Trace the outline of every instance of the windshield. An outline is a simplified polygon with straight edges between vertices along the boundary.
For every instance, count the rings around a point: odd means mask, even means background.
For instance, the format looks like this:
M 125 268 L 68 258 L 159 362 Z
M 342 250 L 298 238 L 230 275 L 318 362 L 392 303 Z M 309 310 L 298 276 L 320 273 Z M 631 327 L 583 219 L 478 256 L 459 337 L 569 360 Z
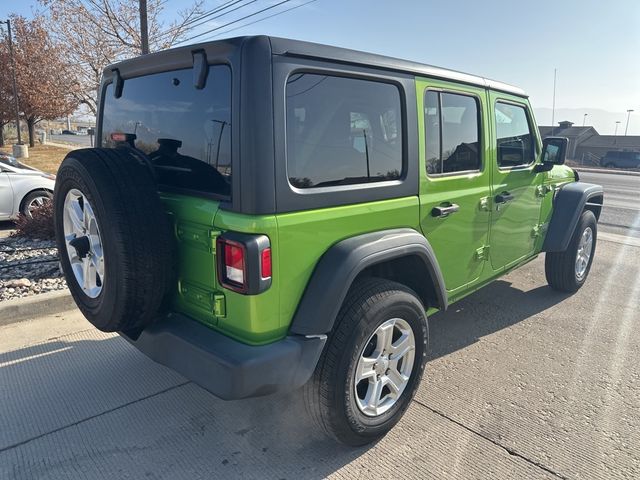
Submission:
M 34 171 L 35 169 L 18 161 L 15 157 L 8 155 L 0 155 L 0 166 L 4 165 L 19 169 Z
M 193 84 L 193 70 L 189 69 L 166 72 L 125 80 L 121 98 L 114 98 L 113 85 L 109 84 L 105 90 L 101 140 L 104 147 L 114 147 L 128 143 L 148 154 L 156 168 L 161 187 L 203 192 L 229 198 L 231 193 L 231 71 L 226 65 L 210 66 L 206 84 L 203 89 L 196 89 Z

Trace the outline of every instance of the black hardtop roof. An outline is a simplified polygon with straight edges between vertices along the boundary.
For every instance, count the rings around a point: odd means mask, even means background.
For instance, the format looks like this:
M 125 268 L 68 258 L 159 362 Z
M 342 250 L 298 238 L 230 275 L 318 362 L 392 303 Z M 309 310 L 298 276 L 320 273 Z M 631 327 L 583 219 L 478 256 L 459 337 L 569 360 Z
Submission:
M 505 83 L 466 73 L 401 59 L 338 47 L 297 40 L 276 37 L 256 36 L 243 36 L 189 45 L 166 50 L 116 63 L 105 68 L 104 74 L 110 77 L 112 69 L 119 68 L 137 70 L 138 63 L 148 64 L 154 62 L 167 64 L 166 60 L 179 54 L 210 47 L 219 46 L 226 50 L 258 43 L 250 41 L 261 38 L 269 40 L 271 46 L 272 54 L 279 55 L 322 59 L 326 59 L 340 63 L 371 66 L 387 70 L 413 74 L 418 76 L 433 77 L 445 80 L 450 80 L 500 91 L 519 96 L 528 97 L 522 89 Z

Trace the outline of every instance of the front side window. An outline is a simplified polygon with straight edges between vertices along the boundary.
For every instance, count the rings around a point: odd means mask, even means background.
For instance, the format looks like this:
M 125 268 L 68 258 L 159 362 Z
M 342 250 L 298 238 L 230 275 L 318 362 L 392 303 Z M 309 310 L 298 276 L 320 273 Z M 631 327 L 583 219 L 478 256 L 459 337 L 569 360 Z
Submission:
M 189 69 L 159 73 L 125 80 L 121 97 L 113 97 L 113 84 L 108 85 L 105 91 L 102 119 L 102 147 L 116 147 L 120 144 L 129 143 L 149 156 L 156 170 L 160 187 L 166 186 L 180 189 L 204 192 L 228 198 L 231 192 L 231 73 L 226 65 L 210 66 L 205 87 L 198 90 L 193 84 L 193 71 Z
M 468 95 L 431 91 L 425 92 L 424 110 L 425 118 L 426 172 L 431 175 L 437 174 L 474 171 L 479 170 L 481 165 L 480 146 L 479 110 L 477 98 Z
M 495 111 L 497 146 L 497 162 L 499 167 L 504 168 L 523 166 L 531 164 L 535 159 L 535 150 L 534 137 L 531 132 L 525 107 L 507 103 L 497 102 L 495 105 Z
M 365 80 L 308 73 L 296 73 L 289 77 L 286 86 L 286 141 L 288 178 L 292 186 L 303 189 L 319 187 L 366 183 L 400 179 L 403 167 L 401 97 L 397 87 L 390 84 Z

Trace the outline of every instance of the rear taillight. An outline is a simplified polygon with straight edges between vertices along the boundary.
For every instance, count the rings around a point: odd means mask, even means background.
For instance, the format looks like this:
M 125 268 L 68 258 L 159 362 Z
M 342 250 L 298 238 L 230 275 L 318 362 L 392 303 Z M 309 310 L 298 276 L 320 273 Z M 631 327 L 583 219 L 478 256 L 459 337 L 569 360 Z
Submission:
M 244 247 L 240 244 L 230 242 L 226 241 L 224 247 L 224 263 L 226 279 L 240 285 L 244 285 L 245 281 L 245 254 Z
M 216 244 L 218 270 L 218 280 L 222 286 L 236 292 L 247 294 L 256 294 L 262 292 L 271 286 L 272 268 L 272 258 L 270 244 L 268 237 L 264 235 L 255 235 L 227 232 L 218 237 Z

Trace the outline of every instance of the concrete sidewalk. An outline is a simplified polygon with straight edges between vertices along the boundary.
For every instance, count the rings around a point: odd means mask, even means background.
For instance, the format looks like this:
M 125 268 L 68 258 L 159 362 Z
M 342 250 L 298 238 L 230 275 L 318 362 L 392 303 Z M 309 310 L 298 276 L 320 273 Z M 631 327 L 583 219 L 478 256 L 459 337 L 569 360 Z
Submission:
M 118 336 L 95 331 L 77 311 L 0 327 L 0 478 L 22 479 L 43 478 L 87 479 L 144 478 L 188 479 L 281 478 L 295 479 L 340 478 L 468 479 L 473 478 L 631 479 L 640 477 L 640 344 L 638 306 L 640 298 L 640 247 L 601 241 L 589 281 L 576 296 L 556 294 L 545 285 L 542 258 L 483 289 L 430 319 L 432 355 L 416 399 L 399 425 L 378 444 L 356 450 L 340 446 L 318 434 L 307 417 L 299 393 L 225 403 L 171 371 L 150 361 Z

